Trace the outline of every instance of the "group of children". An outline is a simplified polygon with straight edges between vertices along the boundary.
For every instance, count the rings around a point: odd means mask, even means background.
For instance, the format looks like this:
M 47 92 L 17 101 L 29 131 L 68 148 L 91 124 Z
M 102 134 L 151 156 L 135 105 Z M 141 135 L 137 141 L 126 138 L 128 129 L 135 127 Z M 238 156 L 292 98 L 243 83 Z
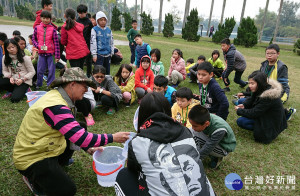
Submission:
M 17 102 L 21 100 L 32 84 L 35 72 L 37 76 L 36 90 L 42 86 L 44 73 L 48 70 L 47 87 L 55 79 L 55 67 L 53 61 L 53 54 L 56 63 L 60 62 L 63 52 L 72 67 L 81 67 L 87 64 L 87 76 L 92 78 L 97 85 L 97 89 L 89 88 L 85 95 L 83 100 L 76 103 L 77 109 L 84 114 L 88 127 L 95 123 L 91 114 L 92 108 L 105 106 L 109 107 L 107 114 L 114 114 L 117 110 L 122 99 L 127 107 L 137 100 L 139 104 L 141 100 L 147 93 L 158 92 L 163 93 L 172 108 L 172 118 L 190 129 L 199 148 L 200 156 L 204 158 L 209 155 L 211 159 L 210 165 L 213 169 L 218 166 L 223 157 L 235 150 L 236 140 L 233 131 L 226 121 L 229 113 L 229 103 L 225 93 L 231 90 L 229 76 L 231 72 L 235 71 L 234 83 L 238 83 L 241 87 L 245 87 L 248 83 L 240 79 L 246 68 L 246 62 L 243 56 L 227 38 L 220 43 L 225 59 L 225 66 L 220 58 L 219 50 L 214 50 L 208 60 L 201 54 L 195 64 L 193 59 L 188 59 L 186 66 L 182 51 L 178 49 L 173 50 L 169 69 L 166 76 L 164 66 L 160 59 L 162 54 L 158 48 L 152 49 L 148 43 L 143 42 L 142 36 L 137 32 L 137 21 L 132 20 L 132 27 L 127 36 L 131 53 L 131 63 L 121 65 L 115 76 L 111 77 L 110 64 L 115 50 L 112 31 L 107 26 L 107 17 L 101 10 L 90 20 L 87 16 L 87 8 L 84 4 L 77 7 L 79 18 L 75 18 L 76 14 L 75 10 L 69 8 L 65 10 L 65 23 L 61 28 L 61 33 L 57 34 L 58 29 L 51 21 L 52 0 L 42 0 L 43 11 L 38 12 L 33 34 L 29 39 L 33 44 L 25 50 L 26 40 L 20 36 L 9 40 L 4 33 L 0 33 L 0 43 L 4 48 L 0 47 L 0 58 L 5 54 L 1 64 L 0 88 L 11 92 L 11 102 Z M 246 96 L 250 98 L 235 101 L 237 114 L 241 116 L 237 121 L 238 126 L 246 129 L 253 130 L 255 140 L 265 143 L 269 143 L 277 137 L 287 126 L 286 121 L 296 110 L 285 111 L 282 104 L 288 99 L 290 89 L 288 83 L 287 66 L 278 59 L 279 53 L 279 48 L 275 43 L 266 48 L 266 60 L 262 64 L 260 71 L 255 71 L 248 77 L 249 87 L 248 92 L 239 93 L 238 97 Z M 199 95 L 194 95 L 190 89 L 185 87 L 174 89 L 189 76 L 191 83 L 197 83 L 199 87 Z M 217 81 L 222 79 L 226 87 L 222 89 Z M 38 59 L 35 71 L 32 61 Z M 96 64 L 92 70 L 92 61 Z M 66 63 L 64 63 L 62 68 L 66 68 Z

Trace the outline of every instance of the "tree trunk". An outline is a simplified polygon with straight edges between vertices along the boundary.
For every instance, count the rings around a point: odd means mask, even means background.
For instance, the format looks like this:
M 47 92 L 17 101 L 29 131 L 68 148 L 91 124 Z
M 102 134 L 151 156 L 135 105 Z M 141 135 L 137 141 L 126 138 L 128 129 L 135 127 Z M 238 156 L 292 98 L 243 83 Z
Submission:
M 64 1 L 63 0 L 59 1 L 61 2 L 61 16 L 63 20 L 64 18 Z
M 159 16 L 158 33 L 161 33 L 162 17 L 162 13 L 163 5 L 163 0 L 160 0 Z
M 222 25 L 223 21 L 224 13 L 226 4 L 226 0 L 223 0 L 222 12 L 221 17 L 220 25 Z
M 16 17 L 15 3 L 15 0 L 12 0 L 13 12 L 13 16 Z
M 259 42 L 261 42 L 262 37 L 265 23 L 266 19 L 267 12 L 268 10 L 269 0 L 267 0 L 266 3 L 264 15 L 263 22 L 261 28 L 259 39 Z
M 124 0 L 124 6 L 123 10 L 124 8 L 123 12 L 125 13 L 126 11 L 126 0 Z
M 281 0 L 280 3 L 280 5 L 277 18 L 275 32 L 274 31 L 273 42 L 277 41 L 276 40 L 276 38 L 279 25 L 281 11 L 282 11 L 283 0 Z
M 106 25 L 110 26 L 111 22 L 111 9 L 112 3 L 108 3 L 108 24 Z
M 248 0 L 244 0 L 242 10 L 240 21 L 241 24 L 241 22 L 244 17 L 244 13 L 246 5 L 246 1 Z
M 37 12 L 38 8 L 38 0 L 36 0 L 35 3 L 35 9 Z
M 137 20 L 137 0 L 135 0 L 135 14 L 134 19 Z
M 143 0 L 141 0 L 141 15 L 143 12 Z M 142 18 L 140 16 L 140 30 L 142 30 Z
M 67 0 L 67 4 L 68 8 L 71 8 L 70 1 L 71 0 Z
M 190 0 L 186 0 L 185 10 L 184 15 L 182 28 L 186 27 L 185 26 L 185 22 L 186 24 L 187 17 L 189 14 L 190 4 Z
M 214 4 L 214 0 L 212 0 L 211 4 L 210 15 L 208 24 L 207 33 L 207 37 L 210 29 L 210 27 L 211 19 L 213 11 Z
M 95 9 L 96 9 L 95 13 L 98 12 L 98 0 L 95 0 Z

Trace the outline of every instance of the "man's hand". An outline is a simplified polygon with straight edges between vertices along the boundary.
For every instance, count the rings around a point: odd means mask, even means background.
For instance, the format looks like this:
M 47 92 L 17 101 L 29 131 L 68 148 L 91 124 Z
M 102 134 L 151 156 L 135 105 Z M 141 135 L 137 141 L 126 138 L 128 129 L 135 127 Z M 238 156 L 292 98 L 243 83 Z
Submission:
M 122 143 L 126 142 L 125 141 L 129 139 L 130 132 L 119 132 L 111 135 L 113 135 L 113 142 Z

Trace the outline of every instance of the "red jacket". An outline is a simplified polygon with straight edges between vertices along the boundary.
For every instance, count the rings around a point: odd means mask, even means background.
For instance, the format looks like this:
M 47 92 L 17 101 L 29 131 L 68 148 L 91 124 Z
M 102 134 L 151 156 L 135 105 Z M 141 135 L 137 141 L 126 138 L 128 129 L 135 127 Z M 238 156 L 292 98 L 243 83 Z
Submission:
M 62 26 L 61 33 L 61 44 L 66 46 L 66 58 L 69 60 L 75 59 L 79 59 L 84 57 L 88 55 L 90 52 L 88 48 L 85 40 L 83 36 L 83 33 L 84 25 L 79 23 L 75 22 L 75 25 L 72 29 L 68 30 L 65 29 L 66 23 Z
M 135 90 L 138 87 L 142 88 L 146 90 L 149 88 L 152 90 L 153 90 L 154 82 L 154 75 L 152 70 L 150 69 L 151 65 L 151 60 L 149 56 L 146 55 L 142 57 L 142 58 L 146 57 L 150 59 L 150 64 L 147 70 L 145 71 L 142 67 L 142 62 L 140 62 L 140 67 L 136 70 L 135 75 Z
M 33 25 L 33 29 L 42 22 L 40 18 L 41 12 L 44 10 L 38 10 L 36 13 L 36 19 Z M 57 26 L 51 22 L 52 26 L 54 26 L 54 27 L 57 31 Z

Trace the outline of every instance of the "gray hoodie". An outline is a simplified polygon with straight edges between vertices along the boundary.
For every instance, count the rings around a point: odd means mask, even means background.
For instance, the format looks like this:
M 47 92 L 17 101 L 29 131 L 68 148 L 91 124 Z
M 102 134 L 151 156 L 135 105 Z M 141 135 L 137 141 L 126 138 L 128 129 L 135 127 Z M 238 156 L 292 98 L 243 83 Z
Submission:
M 97 47 L 98 47 L 97 43 L 95 27 L 91 30 L 91 43 L 90 47 L 91 55 L 92 53 L 93 57 L 96 57 L 97 55 Z M 99 24 L 98 23 L 98 19 L 102 18 L 104 17 L 108 22 L 108 20 L 104 12 L 100 11 L 98 13 L 97 11 L 96 18 L 97 26 L 102 29 L 105 30 L 105 29 L 109 27 L 107 27 L 107 22 L 106 25 L 104 28 L 101 28 Z M 114 52 L 113 36 L 111 32 L 111 53 L 110 55 L 112 56 Z

